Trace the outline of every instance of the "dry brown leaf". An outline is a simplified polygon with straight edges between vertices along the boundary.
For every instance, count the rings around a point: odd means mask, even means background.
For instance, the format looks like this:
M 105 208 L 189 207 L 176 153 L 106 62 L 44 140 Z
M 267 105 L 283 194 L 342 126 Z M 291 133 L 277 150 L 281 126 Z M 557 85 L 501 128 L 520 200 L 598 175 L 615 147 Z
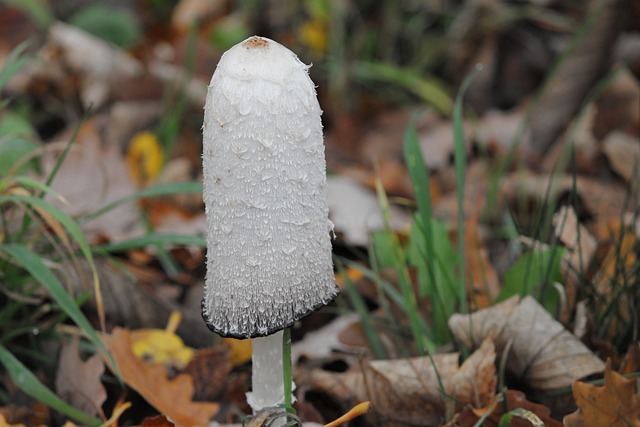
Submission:
M 555 230 L 555 234 L 568 250 L 563 255 L 560 266 L 561 271 L 565 279 L 565 287 L 567 298 L 567 303 L 564 308 L 562 314 L 562 320 L 567 321 L 574 309 L 577 301 L 578 287 L 580 284 L 580 275 L 586 272 L 596 252 L 598 246 L 598 242 L 584 226 L 579 223 L 575 210 L 568 206 L 562 206 L 553 217 L 553 223 Z
M 501 193 L 506 200 L 515 204 L 525 196 L 537 202 L 556 200 L 562 196 L 575 192 L 589 214 L 593 217 L 598 219 L 598 225 L 602 225 L 602 230 L 598 229 L 595 237 L 599 240 L 605 240 L 609 238 L 608 222 L 612 220 L 619 220 L 628 208 L 638 202 L 638 195 L 629 194 L 628 186 L 623 184 L 609 181 L 603 181 L 595 178 L 582 175 L 575 177 L 570 174 L 559 175 L 545 174 L 538 175 L 528 171 L 512 173 L 504 178 L 501 184 Z
M 80 82 L 80 96 L 85 107 L 97 108 L 107 102 L 113 91 L 120 81 L 140 75 L 144 68 L 140 62 L 117 47 L 78 28 L 61 22 L 56 22 L 49 28 L 49 46 L 44 47 L 50 49 L 60 49 L 67 74 L 70 70 L 78 74 Z M 86 60 L 92 58 L 91 62 Z
M 210 19 L 223 13 L 227 2 L 223 0 L 180 0 L 175 8 L 171 20 L 172 26 L 178 31 L 186 34 L 193 25 L 200 25 Z
M 453 406 L 453 399 L 461 404 L 468 404 L 479 407 L 486 405 L 493 397 L 496 383 L 495 366 L 495 352 L 493 343 L 487 339 L 460 367 L 458 363 L 459 353 L 435 354 L 432 359 L 427 356 L 408 359 L 376 360 L 354 367 L 343 373 L 328 372 L 318 369 L 309 373 L 308 384 L 300 384 L 300 387 L 327 394 L 335 401 L 343 402 L 347 407 L 366 400 L 370 401 L 374 412 L 366 416 L 384 422 L 384 426 L 431 426 L 440 425 L 445 419 L 446 408 Z M 442 381 L 444 392 L 440 389 L 438 374 Z
M 229 356 L 229 350 L 225 347 L 217 347 L 204 349 L 197 351 L 185 369 L 184 372 L 190 375 L 193 379 L 195 391 L 194 398 L 199 401 L 218 401 L 222 399 L 227 388 L 229 375 L 232 369 L 232 365 Z M 242 340 L 242 342 L 247 341 L 251 340 Z
M 625 228 L 613 230 L 612 235 L 616 241 L 611 246 L 600 268 L 594 278 L 595 287 L 599 296 L 598 307 L 603 310 L 612 303 L 618 308 L 612 316 L 608 326 L 608 336 L 614 336 L 633 322 L 628 301 L 628 295 L 624 292 L 619 292 L 629 283 L 635 283 L 637 272 L 637 258 L 635 251 L 638 241 L 633 230 Z
M 614 44 L 620 29 L 619 21 L 622 15 L 624 1 L 595 0 L 590 2 L 587 12 L 594 19 L 590 29 L 578 42 L 575 48 L 571 51 L 565 60 L 560 62 L 558 67 L 534 108 L 531 122 L 532 142 L 532 147 L 534 151 L 530 157 L 532 166 L 544 154 L 556 140 L 572 117 L 578 110 L 594 84 L 606 71 L 609 66 Z
M 78 217 L 94 212 L 100 208 L 134 194 L 138 189 L 132 180 L 118 147 L 106 147 L 102 145 L 101 124 L 99 119 L 93 119 L 86 122 L 80 127 L 76 140 L 59 169 L 52 184 L 53 189 L 63 196 L 68 203 L 63 204 L 56 200 L 51 200 L 72 217 Z M 100 237 L 112 242 L 117 242 L 145 232 L 140 224 L 140 215 L 135 203 L 131 202 L 116 207 L 105 214 L 83 223 L 83 230 L 90 241 L 94 241 Z M 43 176 L 48 176 L 55 166 L 61 151 L 56 153 L 52 150 L 45 153 L 42 159 Z M 67 140 L 62 140 L 61 149 L 65 146 Z
M 640 139 L 619 131 L 615 131 L 608 134 L 603 142 L 603 150 L 608 159 L 613 170 L 620 176 L 630 183 L 634 180 L 634 176 L 637 172 L 640 167 Z M 635 179 L 636 183 L 640 179 L 635 175 Z
M 506 412 L 519 408 L 521 408 L 531 412 L 541 419 L 546 427 L 562 427 L 562 423 L 550 417 L 550 408 L 543 405 L 528 401 L 524 393 L 514 390 L 507 390 L 506 395 L 506 402 L 492 402 L 484 408 L 476 409 L 467 407 L 458 415 L 456 419 L 447 425 L 447 427 L 471 427 L 475 426 L 481 416 L 482 416 L 494 406 L 491 413 L 482 424 L 485 427 L 498 427 L 500 419 L 506 409 Z M 531 427 L 531 422 L 519 417 L 514 417 L 511 421 L 509 427 Z
M 194 387 L 192 379 L 188 374 L 180 374 L 171 380 L 167 379 L 167 370 L 163 365 L 155 364 L 146 364 L 134 355 L 131 348 L 131 339 L 129 330 L 115 327 L 107 344 L 120 369 L 122 377 L 126 384 L 135 390 L 150 404 L 179 427 L 206 426 L 219 409 L 219 404 L 208 402 L 193 402 Z
M 494 153 L 499 156 L 506 155 L 513 147 L 516 142 L 523 146 L 528 146 L 530 143 L 530 136 L 528 132 L 521 129 L 524 117 L 524 113 L 519 110 L 504 112 L 500 110 L 492 110 L 484 114 L 479 123 L 476 136 L 478 144 L 481 148 L 490 153 Z M 518 135 L 520 131 L 523 135 Z
M 166 416 L 162 415 L 150 417 L 144 419 L 140 427 L 174 427 L 174 423 L 168 420 Z
M 351 314 L 341 315 L 317 330 L 306 333 L 303 339 L 294 343 L 292 347 L 292 357 L 294 362 L 303 357 L 323 358 L 329 357 L 335 350 L 350 353 L 361 351 L 367 347 L 363 346 L 353 346 L 351 342 L 345 342 L 341 337 L 343 333 L 354 325 L 359 323 L 359 316 L 354 313 Z
M 598 386 L 582 382 L 576 382 L 573 386 L 573 394 L 578 407 L 577 411 L 565 417 L 563 421 L 565 427 L 640 427 L 640 398 L 636 393 L 636 379 L 627 379 L 611 369 L 611 361 L 608 359 L 604 374 L 604 386 Z
M 350 177 L 334 175 L 327 178 L 327 195 L 330 212 L 330 218 L 335 225 L 335 231 L 343 236 L 344 240 L 351 245 L 365 246 L 369 245 L 369 234 L 374 231 L 384 229 L 384 221 L 379 203 L 375 194 Z M 410 214 L 396 206 L 391 206 L 391 226 L 393 230 L 407 229 L 410 221 Z
M 489 259 L 487 249 L 484 247 L 478 226 L 478 216 L 476 215 L 468 221 L 465 233 L 465 241 L 466 249 L 465 256 L 467 268 L 467 282 L 470 283 L 472 293 L 471 300 L 474 304 L 473 309 L 480 309 L 485 308 L 499 295 L 499 279 Z
M 71 341 L 65 342 L 62 347 L 56 379 L 56 390 L 58 395 L 71 405 L 91 415 L 100 415 L 104 417 L 102 406 L 107 397 L 107 393 L 101 382 L 101 377 L 104 371 L 104 364 L 99 354 L 95 354 L 85 361 L 80 358 L 79 351 L 79 337 L 73 337 Z
M 599 359 L 581 342 L 550 315 L 534 298 L 528 296 L 521 300 L 516 296 L 494 306 L 468 315 L 454 314 L 449 321 L 449 326 L 455 337 L 468 347 L 478 346 L 487 336 L 492 334 L 498 353 L 509 350 L 506 367 L 509 373 L 526 384 L 537 390 L 548 391 L 568 387 L 575 381 L 588 375 L 603 371 L 604 363 Z
M 620 373 L 624 374 L 628 374 L 640 371 L 640 341 L 637 341 L 630 344 L 629 347 L 620 364 Z

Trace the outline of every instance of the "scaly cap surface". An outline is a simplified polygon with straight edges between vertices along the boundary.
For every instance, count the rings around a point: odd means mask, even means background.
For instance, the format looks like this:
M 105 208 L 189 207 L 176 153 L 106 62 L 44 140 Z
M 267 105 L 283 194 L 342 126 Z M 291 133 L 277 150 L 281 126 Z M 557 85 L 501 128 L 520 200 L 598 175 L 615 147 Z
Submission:
M 241 338 L 264 336 L 284 328 L 334 299 L 339 293 L 334 281 L 330 236 L 333 226 L 329 219 L 325 193 L 326 171 L 320 109 L 308 69 L 293 52 L 272 40 L 254 36 L 234 46 L 223 55 L 212 78 L 206 98 L 203 133 L 204 198 L 207 220 L 207 270 L 202 314 L 209 328 L 220 335 Z

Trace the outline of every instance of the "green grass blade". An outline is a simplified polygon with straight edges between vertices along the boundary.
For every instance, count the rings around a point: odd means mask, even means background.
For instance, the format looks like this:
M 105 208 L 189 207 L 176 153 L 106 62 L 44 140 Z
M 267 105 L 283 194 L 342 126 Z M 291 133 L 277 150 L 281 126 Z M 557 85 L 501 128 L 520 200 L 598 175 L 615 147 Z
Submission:
M 202 194 L 202 182 L 182 182 L 177 183 L 160 184 L 149 188 L 141 190 L 131 195 L 113 202 L 99 209 L 91 214 L 84 216 L 83 220 L 88 220 L 96 218 L 117 207 L 128 202 L 138 200 L 143 198 L 160 197 L 168 196 L 178 194 Z
M 465 258 L 466 254 L 465 239 L 464 191 L 466 163 L 466 147 L 464 135 L 463 120 L 463 98 L 466 91 L 475 77 L 482 69 L 480 66 L 476 66 L 465 78 L 462 83 L 455 100 L 453 112 L 453 124 L 454 152 L 456 179 L 457 185 L 456 187 L 458 211 L 457 225 L 458 247 L 458 295 L 459 308 L 461 313 L 467 313 L 466 276 L 466 263 Z
M 356 77 L 361 79 L 391 83 L 401 87 L 419 97 L 421 100 L 441 113 L 448 116 L 452 110 L 452 101 L 447 92 L 443 89 L 443 85 L 435 81 L 435 79 L 429 79 L 416 73 L 409 69 L 401 68 L 395 65 L 391 64 L 375 62 L 364 62 L 360 61 L 353 64 L 353 72 Z
M 418 137 L 415 126 L 415 116 L 405 131 L 403 143 L 404 156 L 418 208 L 418 213 L 421 219 L 423 240 L 425 248 L 424 263 L 431 285 L 436 284 L 435 277 L 434 266 L 432 261 L 434 258 L 432 220 L 432 209 L 429 173 L 425 163 L 422 151 L 418 142 Z M 420 295 L 424 296 L 428 294 L 427 283 L 423 280 L 419 282 L 420 290 Z
M 86 260 L 92 272 L 93 285 L 96 299 L 98 303 L 98 307 L 101 307 L 101 295 L 100 284 L 91 248 L 82 231 L 77 223 L 60 209 L 48 202 L 40 198 L 20 195 L 6 195 L 0 197 L 0 205 L 8 202 L 21 203 L 27 206 L 41 209 L 49 214 L 65 227 L 66 231 L 77 243 L 82 255 Z M 98 312 L 102 328 L 104 331 L 104 316 L 102 312 Z M 22 241 L 22 236 L 21 234 L 16 241 Z M 24 218 L 31 218 L 28 214 Z M 115 373 L 119 376 L 119 371 Z M 117 370 L 115 363 L 114 368 Z
M 64 200 L 63 196 L 62 196 L 57 192 L 47 185 L 29 177 L 23 175 L 8 177 L 4 179 L 0 180 L 0 194 L 7 188 L 15 184 L 21 185 L 22 187 L 31 189 L 39 191 L 44 194 L 49 194 L 59 200 Z
M 204 237 L 172 234 L 151 234 L 112 244 L 108 244 L 94 247 L 94 252 L 99 253 L 106 253 L 122 251 L 144 247 L 150 245 L 190 245 L 204 247 L 206 246 L 206 240 Z
M 346 272 L 346 271 L 341 263 L 336 263 L 339 272 L 344 281 L 345 287 L 350 300 L 353 305 L 354 309 L 359 316 L 364 333 L 372 348 L 375 359 L 386 359 L 387 357 L 386 352 L 379 338 L 373 323 L 371 315 L 362 296 L 357 290 L 355 285 Z
M 76 303 L 69 295 L 63 285 L 45 264 L 44 260 L 39 256 L 24 246 L 19 244 L 4 244 L 0 246 L 0 250 L 11 257 L 15 263 L 24 268 L 41 286 L 47 290 L 50 295 L 60 307 L 75 323 L 85 334 L 90 341 L 104 354 L 118 375 L 119 371 L 114 359 Z
M 1 0 L 0 4 L 3 3 L 9 6 L 18 8 L 34 21 L 35 24 L 41 29 L 45 29 L 55 21 L 55 18 L 49 2 L 44 0 Z
M 32 207 L 41 209 L 51 215 L 64 226 L 66 230 L 76 241 L 82 254 L 86 259 L 90 266 L 94 276 L 94 282 L 98 281 L 91 248 L 82 231 L 76 222 L 61 210 L 50 203 L 39 198 L 20 195 L 6 195 L 0 197 L 0 205 L 8 202 L 19 203 Z M 100 287 L 95 285 L 97 291 Z
M 74 419 L 84 425 L 95 427 L 102 425 L 102 421 L 79 410 L 69 405 L 39 381 L 37 377 L 10 352 L 4 346 L 0 344 L 0 361 L 5 367 L 15 384 L 28 395 L 54 409 Z
M 19 72 L 32 58 L 29 56 L 25 56 L 24 54 L 28 47 L 32 44 L 32 40 L 25 40 L 14 48 L 5 59 L 4 64 L 0 72 L 0 90 L 4 88 L 4 87 L 11 77 Z
M 357 270 L 376 284 L 377 288 L 381 290 L 380 294 L 380 298 L 384 298 L 384 296 L 388 296 L 390 301 L 399 307 L 409 316 L 408 308 L 404 305 L 404 296 L 390 283 L 382 279 L 378 273 L 358 263 L 349 260 L 343 259 L 345 264 L 346 265 Z M 433 334 L 429 325 L 423 317 L 418 317 L 419 328 L 424 332 L 424 338 L 427 353 L 432 353 L 436 351 L 437 347 L 431 338 Z
M 408 316 L 412 333 L 418 347 L 420 355 L 424 354 L 427 347 L 427 337 L 426 332 L 421 326 L 420 315 L 415 294 L 413 290 L 411 278 L 405 252 L 400 243 L 397 237 L 392 231 L 390 225 L 390 208 L 388 199 L 380 180 L 376 180 L 376 191 L 381 207 L 385 224 L 385 231 L 389 239 L 388 244 L 392 249 L 392 254 L 393 258 L 392 262 L 397 275 L 400 288 L 403 299 L 403 306 Z
M 284 397 L 284 407 L 287 412 L 295 415 L 296 411 L 292 404 L 292 383 L 293 379 L 292 368 L 291 341 L 291 335 L 290 328 L 285 328 L 283 335 L 283 375 Z

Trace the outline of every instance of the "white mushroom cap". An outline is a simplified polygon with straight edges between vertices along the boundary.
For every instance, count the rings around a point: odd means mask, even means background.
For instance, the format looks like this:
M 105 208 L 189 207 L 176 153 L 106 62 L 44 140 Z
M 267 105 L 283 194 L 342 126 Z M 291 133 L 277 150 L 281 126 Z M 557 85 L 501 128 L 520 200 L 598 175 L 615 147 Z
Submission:
M 328 217 L 328 207 L 325 194 L 326 171 L 320 109 L 308 69 L 289 49 L 269 39 L 254 36 L 234 46 L 223 55 L 212 78 L 206 99 L 203 134 L 204 197 L 208 231 L 207 271 L 202 313 L 209 328 L 220 335 L 241 338 L 264 336 L 290 326 L 296 321 L 333 300 L 339 292 L 334 281 L 330 236 L 333 226 Z

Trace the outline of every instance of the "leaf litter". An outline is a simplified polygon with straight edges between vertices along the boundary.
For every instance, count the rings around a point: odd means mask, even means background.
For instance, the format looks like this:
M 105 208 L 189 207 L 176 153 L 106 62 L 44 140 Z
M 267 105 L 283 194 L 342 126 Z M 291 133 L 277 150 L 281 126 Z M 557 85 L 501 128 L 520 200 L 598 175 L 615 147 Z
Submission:
M 542 7 L 517 31 L 489 17 L 511 17 L 508 3 L 465 1 L 453 22 L 451 52 L 435 60 L 455 70 L 450 86 L 457 87 L 470 63 L 484 62 L 485 70 L 471 87 L 467 101 L 477 115 L 468 114 L 465 123 L 467 175 L 465 203 L 467 286 L 473 312 L 454 315 L 449 322 L 460 353 L 450 344 L 430 356 L 414 357 L 415 347 L 396 345 L 406 339 L 407 315 L 393 306 L 394 327 L 379 304 L 385 293 L 368 279 L 355 278 L 356 289 L 365 298 L 390 360 L 374 360 L 361 319 L 347 308 L 333 323 L 327 313 L 305 320 L 302 328 L 293 331 L 299 402 L 312 421 L 328 422 L 364 400 L 371 401 L 371 411 L 350 423 L 354 425 L 473 425 L 486 413 L 485 425 L 497 425 L 504 412 L 522 407 L 553 427 L 576 405 L 580 409 L 564 418 L 564 426 L 638 425 L 637 389 L 612 369 L 636 376 L 640 365 L 637 335 L 620 339 L 624 347 L 612 341 L 636 321 L 637 252 L 640 227 L 637 211 L 639 126 L 638 65 L 615 51 L 615 34 L 628 30 L 610 26 L 611 13 L 602 14 L 592 32 L 568 56 L 535 107 L 533 93 L 574 31 L 557 11 Z M 20 96 L 48 111 L 33 117 L 45 177 L 77 127 L 79 132 L 52 186 L 65 197 L 60 207 L 78 219 L 154 183 L 198 180 L 200 110 L 209 76 L 223 49 L 204 40 L 225 44 L 220 24 L 240 23 L 236 30 L 248 30 L 251 21 L 216 1 L 182 0 L 164 24 L 162 37 L 150 29 L 144 44 L 127 52 L 66 24 L 56 22 L 33 50 L 38 58 L 8 83 L 3 95 Z M 202 284 L 204 252 L 198 248 L 169 248 L 178 263 L 179 274 L 167 270 L 156 247 L 149 246 L 96 258 L 102 284 L 112 351 L 122 365 L 124 381 L 165 417 L 158 423 L 202 426 L 215 417 L 215 424 L 231 425 L 249 410 L 243 404 L 249 370 L 248 349 L 242 342 L 221 344 L 199 329 L 198 302 Z M 331 210 L 339 237 L 336 250 L 353 254 L 361 262 L 374 232 L 385 226 L 372 188 L 379 178 L 392 202 L 392 228 L 402 239 L 408 229 L 414 195 L 402 157 L 402 135 L 414 111 L 371 93 L 362 96 L 358 83 L 348 97 L 353 109 L 338 101 L 322 72 L 315 75 L 324 103 L 328 160 Z M 478 207 L 492 195 L 491 176 L 505 156 L 532 167 L 509 166 L 504 172 L 493 209 L 519 222 L 518 238 L 527 237 L 535 248 L 557 244 L 564 248 L 561 264 L 560 314 L 555 319 L 534 298 L 525 296 L 495 303 L 508 271 L 523 250 L 500 242 L 504 218 L 486 217 Z M 146 216 L 154 230 L 200 236 L 204 233 L 201 199 L 182 194 L 176 198 L 126 203 L 81 225 L 93 244 L 114 243 L 149 233 L 140 219 Z M 434 215 L 454 225 L 457 214 L 451 124 L 447 118 L 432 111 L 418 118 L 418 135 L 430 176 Z M 53 385 L 72 405 L 108 418 L 102 411 L 114 407 L 111 387 L 105 401 L 103 363 L 94 356 L 83 360 L 75 340 L 64 341 Z M 163 99 L 175 107 L 171 89 L 181 88 L 191 104 L 170 152 L 162 139 L 142 148 L 134 142 L 136 133 L 162 130 L 157 124 L 168 118 Z M 0 55 L 4 58 L 31 25 L 21 12 L 4 4 Z M 188 358 L 148 343 L 176 344 L 175 336 L 135 328 L 160 328 L 175 308 L 184 312 L 178 335 L 195 350 Z M 552 201 L 562 205 L 553 210 L 552 240 L 536 234 L 528 218 L 538 206 Z M 574 74 L 583 59 L 588 61 L 587 79 L 598 84 L 602 65 L 613 64 L 611 79 L 595 99 L 590 99 L 592 84 L 561 77 Z M 62 262 L 60 275 L 78 297 L 93 288 L 84 286 L 83 271 Z M 262 28 L 295 44 L 296 32 L 279 33 L 276 16 L 288 16 L 282 8 L 264 15 Z M 204 24 L 197 34 L 196 65 L 189 71 L 189 25 L 194 16 Z M 13 402 L 0 409 L 12 425 L 30 419 Z M 575 168 L 555 169 L 569 142 L 574 143 Z M 302 59 L 322 64 L 322 59 L 304 50 L 304 38 L 299 39 Z M 499 389 L 501 378 L 523 390 Z M 523 418 L 513 417 L 511 425 L 531 425 Z M 385 270 L 385 280 L 394 285 L 399 279 Z M 604 371 L 604 385 L 589 384 Z M 83 123 L 79 120 L 90 103 L 94 107 Z M 421 309 L 430 310 L 430 300 L 419 299 Z M 123 413 L 139 412 L 139 402 Z M 95 312 L 95 303 L 88 303 L 85 311 Z M 296 19 L 319 11 L 304 10 Z M 605 353 L 614 358 L 604 366 Z

